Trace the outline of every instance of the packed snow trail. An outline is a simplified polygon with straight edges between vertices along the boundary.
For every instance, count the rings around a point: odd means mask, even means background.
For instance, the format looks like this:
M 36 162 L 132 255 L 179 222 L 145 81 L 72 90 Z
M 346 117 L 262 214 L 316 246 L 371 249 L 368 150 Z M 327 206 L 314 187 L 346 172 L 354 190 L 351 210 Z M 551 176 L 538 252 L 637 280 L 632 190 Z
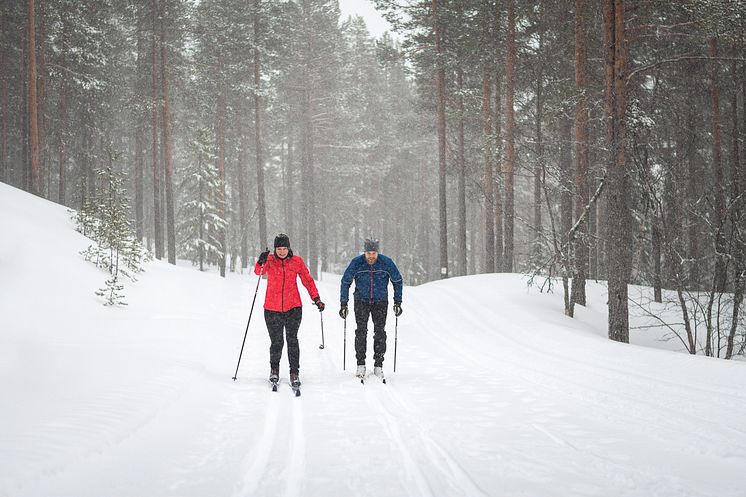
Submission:
M 307 297 L 300 333 L 302 397 L 294 398 L 288 383 L 287 358 L 283 355 L 278 393 L 268 388 L 268 338 L 261 308 L 265 285 L 262 281 L 237 380 L 232 380 L 257 279 L 254 274 L 219 276 L 153 261 L 135 284 L 126 285 L 127 308 L 105 308 L 94 294 L 106 276 L 78 255 L 89 243 L 73 230 L 65 209 L 0 183 L 0 392 L 0 497 L 312 496 L 597 496 L 742 496 L 746 457 L 746 392 L 746 364 L 610 342 L 605 337 L 604 287 L 589 282 L 587 308 L 578 308 L 576 320 L 563 317 L 561 296 L 529 290 L 519 275 L 475 275 L 404 288 L 404 314 L 399 318 L 397 372 L 393 372 L 394 316 L 389 310 L 386 385 L 372 377 L 363 386 L 354 376 L 354 318 L 347 323 L 347 371 L 342 370 L 343 321 L 337 317 L 339 276 L 325 273 L 317 285 L 327 306 L 324 317 L 325 349 L 320 350 L 320 318 Z M 372 335 L 369 331 L 368 367 L 372 370 Z

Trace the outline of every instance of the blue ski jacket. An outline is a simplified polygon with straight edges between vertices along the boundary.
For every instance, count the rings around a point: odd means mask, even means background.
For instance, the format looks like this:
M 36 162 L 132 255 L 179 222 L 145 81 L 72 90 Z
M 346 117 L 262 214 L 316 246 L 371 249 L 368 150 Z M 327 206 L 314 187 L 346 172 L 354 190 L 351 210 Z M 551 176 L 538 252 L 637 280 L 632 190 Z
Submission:
M 403 283 L 401 274 L 393 261 L 389 257 L 379 254 L 377 260 L 373 265 L 369 265 L 365 258 L 364 253 L 352 259 L 341 280 L 340 303 L 347 304 L 349 299 L 349 290 L 353 280 L 355 284 L 355 289 L 353 294 L 354 300 L 374 302 L 388 302 L 388 284 L 390 280 L 394 288 L 394 303 L 401 304 L 402 300 Z

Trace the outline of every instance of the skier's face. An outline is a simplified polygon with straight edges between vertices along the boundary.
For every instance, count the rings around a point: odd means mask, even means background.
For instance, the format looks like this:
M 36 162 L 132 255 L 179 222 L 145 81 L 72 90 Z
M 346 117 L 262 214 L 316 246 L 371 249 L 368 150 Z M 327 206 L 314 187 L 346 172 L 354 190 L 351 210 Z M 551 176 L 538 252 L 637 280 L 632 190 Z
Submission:
M 289 249 L 288 247 L 277 247 L 275 250 L 276 256 L 281 259 L 283 259 L 287 257 Z
M 378 255 L 377 251 L 365 251 L 365 258 L 368 264 L 372 265 L 377 261 Z

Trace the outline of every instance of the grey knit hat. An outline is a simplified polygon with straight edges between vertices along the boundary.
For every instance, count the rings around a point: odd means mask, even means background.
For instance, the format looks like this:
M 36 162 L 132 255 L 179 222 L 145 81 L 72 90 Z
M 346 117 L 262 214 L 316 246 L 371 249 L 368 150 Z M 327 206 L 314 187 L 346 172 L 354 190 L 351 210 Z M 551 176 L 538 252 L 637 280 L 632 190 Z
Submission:
M 364 251 L 369 252 L 378 252 L 379 250 L 379 242 L 377 239 L 373 239 L 367 238 L 364 242 Z

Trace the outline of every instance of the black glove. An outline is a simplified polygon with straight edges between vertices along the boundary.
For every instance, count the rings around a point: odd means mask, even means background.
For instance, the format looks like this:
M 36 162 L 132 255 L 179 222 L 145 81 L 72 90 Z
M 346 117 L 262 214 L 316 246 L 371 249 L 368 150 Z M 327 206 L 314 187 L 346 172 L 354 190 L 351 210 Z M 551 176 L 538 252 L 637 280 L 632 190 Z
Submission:
M 346 319 L 346 318 L 348 314 L 348 308 L 347 304 L 341 304 L 340 307 L 339 315 L 342 319 Z
M 268 256 L 270 252 L 268 249 L 264 249 L 266 250 L 260 254 L 257 262 L 258 262 L 259 265 L 263 265 L 266 263 Z
M 316 305 L 319 310 L 319 312 L 322 312 L 325 308 L 325 304 L 321 301 L 319 297 L 317 297 L 313 299 L 314 304 Z
M 402 310 L 401 303 L 395 303 L 393 307 L 394 314 L 397 318 L 398 317 L 402 314 L 403 311 Z

